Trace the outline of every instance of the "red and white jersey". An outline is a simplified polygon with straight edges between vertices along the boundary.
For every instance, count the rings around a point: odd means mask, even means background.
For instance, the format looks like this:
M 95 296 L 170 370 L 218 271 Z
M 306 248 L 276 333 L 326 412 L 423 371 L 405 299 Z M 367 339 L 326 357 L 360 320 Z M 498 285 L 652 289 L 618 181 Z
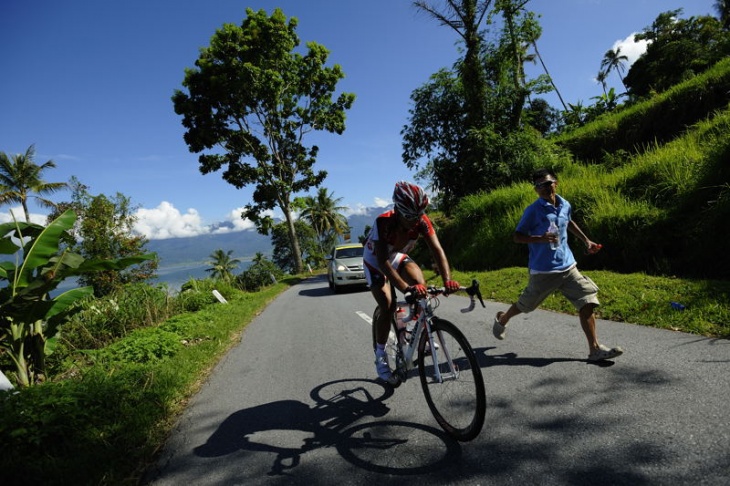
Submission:
M 429 236 L 435 233 L 432 223 L 426 214 L 423 214 L 419 220 L 415 222 L 412 228 L 405 232 L 399 225 L 396 214 L 394 210 L 390 210 L 377 217 L 365 243 L 365 247 L 363 257 L 365 263 L 373 269 L 378 269 L 378 263 L 375 242 L 384 238 L 388 245 L 388 257 L 390 258 L 399 253 L 405 254 L 413 248 L 420 236 Z M 379 234 L 379 226 L 385 231 L 385 234 Z M 379 225 L 379 222 L 384 222 L 385 224 Z

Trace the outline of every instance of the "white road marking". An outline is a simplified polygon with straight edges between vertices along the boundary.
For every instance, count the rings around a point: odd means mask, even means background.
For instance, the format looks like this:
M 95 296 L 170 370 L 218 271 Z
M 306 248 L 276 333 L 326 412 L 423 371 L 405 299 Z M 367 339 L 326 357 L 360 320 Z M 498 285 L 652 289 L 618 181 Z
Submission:
M 372 326 L 372 318 L 367 314 L 361 311 L 356 311 L 355 313 L 361 318 L 365 321 Z M 391 342 L 395 342 L 396 337 L 395 333 L 391 327 L 391 329 L 389 333 L 389 341 Z

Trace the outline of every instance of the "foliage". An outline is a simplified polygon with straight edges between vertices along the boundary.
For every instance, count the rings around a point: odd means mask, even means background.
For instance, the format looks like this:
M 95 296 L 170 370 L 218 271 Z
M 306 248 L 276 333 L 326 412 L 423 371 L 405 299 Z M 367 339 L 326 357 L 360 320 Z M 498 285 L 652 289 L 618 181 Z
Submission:
M 303 221 L 298 220 L 294 222 L 297 236 L 300 243 L 299 247 L 301 252 L 298 256 L 292 255 L 291 250 L 292 246 L 290 242 L 290 237 L 286 223 L 281 223 L 274 226 L 272 230 L 272 241 L 273 249 L 272 258 L 275 265 L 284 271 L 290 273 L 296 272 L 297 267 L 296 263 L 297 259 L 311 266 L 315 266 L 321 257 L 318 243 L 316 235 L 312 227 Z
M 607 75 L 612 71 L 615 71 L 619 77 L 622 83 L 626 88 L 623 73 L 625 69 L 625 64 L 628 60 L 628 56 L 621 54 L 621 47 L 619 46 L 614 49 L 610 49 L 605 53 L 600 66 L 601 72 Z
M 630 95 L 635 98 L 643 98 L 655 93 L 660 93 L 703 72 L 730 55 L 730 31 L 724 30 L 721 21 L 711 16 L 691 17 L 687 19 L 678 18 L 683 9 L 677 9 L 661 13 L 650 27 L 645 28 L 643 32 L 635 35 L 635 41 L 646 40 L 648 44 L 645 53 L 637 59 L 631 67 L 624 81 Z
M 43 207 L 53 208 L 56 204 L 42 196 L 52 194 L 67 187 L 66 183 L 54 182 L 50 183 L 42 180 L 42 173 L 49 168 L 55 168 L 55 163 L 50 160 L 39 166 L 34 161 L 35 149 L 32 144 L 24 154 L 19 154 L 9 157 L 5 152 L 0 152 L 0 205 L 12 203 L 20 203 L 23 209 L 26 222 L 30 222 L 30 215 L 26 201 L 31 197 L 35 198 L 39 205 Z
M 118 192 L 112 199 L 102 194 L 94 196 L 89 193 L 88 187 L 80 183 L 76 178 L 72 178 L 70 185 L 72 189 L 72 201 L 59 203 L 56 211 L 49 216 L 49 220 L 57 216 L 60 211 L 72 209 L 79 215 L 79 221 L 73 231 L 78 240 L 71 245 L 73 250 L 88 259 L 110 259 L 134 257 L 145 254 L 144 248 L 148 241 L 145 237 L 134 232 L 133 227 L 136 221 L 135 210 L 129 198 Z M 92 287 L 96 296 L 101 297 L 112 293 L 125 285 L 145 282 L 155 277 L 158 264 L 157 258 L 149 258 L 136 265 L 121 269 L 107 269 L 80 276 L 79 283 Z
M 350 233 L 350 228 L 346 218 L 341 212 L 345 207 L 338 205 L 342 198 L 334 198 L 334 192 L 329 193 L 325 187 L 319 187 L 316 197 L 308 196 L 295 199 L 295 205 L 301 209 L 300 218 L 310 224 L 316 233 L 319 244 L 319 251 L 317 257 L 316 268 L 324 263 L 324 256 L 331 247 L 335 246 L 339 238 Z
M 252 262 L 252 265 L 238 276 L 236 278 L 236 286 L 240 289 L 249 292 L 258 292 L 263 288 L 271 285 L 277 283 L 278 279 L 282 278 L 284 274 L 278 266 L 264 257 L 263 253 L 257 253 Z
M 138 283 L 128 285 L 101 298 L 87 299 L 79 303 L 79 309 L 63 326 L 59 344 L 65 355 L 79 350 L 100 349 L 138 328 L 155 325 L 177 312 L 177 304 L 163 286 L 154 287 L 147 284 Z
M 140 364 L 152 362 L 175 355 L 182 345 L 177 334 L 160 329 L 145 328 L 131 334 L 125 339 L 114 343 L 94 353 L 95 360 L 106 361 L 110 364 L 136 363 Z
M 487 22 L 492 23 L 495 17 L 502 15 L 504 27 L 496 44 L 486 44 L 473 23 L 482 20 L 475 12 L 487 12 L 491 2 L 468 1 L 450 3 L 446 12 L 440 12 L 434 8 L 426 9 L 428 2 L 416 2 L 417 6 L 427 11 L 445 25 L 459 32 L 467 44 L 465 58 L 457 62 L 453 71 L 442 69 L 431 77 L 428 83 L 413 92 L 409 123 L 400 131 L 403 138 L 403 161 L 410 168 L 418 171 L 418 178 L 427 182 L 439 195 L 439 202 L 443 210 L 448 212 L 465 196 L 512 182 L 508 175 L 513 172 L 522 173 L 521 168 L 510 168 L 511 161 L 493 143 L 525 129 L 526 123 L 544 124 L 549 113 L 545 110 L 531 112 L 529 118 L 522 120 L 525 102 L 531 93 L 544 93 L 550 89 L 548 78 L 543 76 L 527 81 L 523 65 L 532 58 L 526 54 L 527 46 L 532 45 L 541 32 L 533 13 L 522 10 L 524 3 L 507 0 L 496 2 Z M 478 77 L 473 71 L 469 56 L 473 55 L 469 49 L 470 35 L 479 37 L 473 44 L 478 50 Z M 474 103 L 480 103 L 477 117 Z M 527 158 L 539 157 L 538 152 Z
M 238 292 L 235 286 L 235 278 L 230 281 L 225 280 L 199 279 L 192 279 L 182 285 L 181 290 L 176 298 L 176 305 L 181 311 L 190 312 L 196 312 L 211 304 L 218 302 L 216 298 L 213 294 L 213 290 L 218 291 L 224 298 L 229 299 Z
M 152 257 L 148 255 L 112 260 L 90 260 L 61 247 L 61 241 L 76 220 L 76 214 L 69 209 L 45 227 L 29 223 L 15 222 L 0 225 L 0 254 L 15 255 L 16 262 L 6 261 L 0 262 L 0 282 L 5 280 L 8 284 L 0 289 L 0 348 L 7 352 L 15 365 L 17 382 L 24 387 L 45 379 L 45 356 L 51 353 L 55 344 L 59 327 L 78 308 L 75 304 L 90 294 L 92 289 L 88 287 L 76 288 L 51 298 L 49 294 L 66 278 L 85 275 L 91 272 L 112 269 L 121 269 Z
M 580 128 L 562 133 L 551 140 L 570 151 L 576 159 L 590 163 L 601 163 L 604 157 L 622 151 L 634 154 L 655 143 L 665 143 L 682 135 L 688 127 L 710 116 L 715 112 L 726 107 L 730 101 L 730 58 L 723 60 L 707 71 L 648 100 L 631 105 L 608 116 L 603 116 Z
M 295 32 L 298 22 L 296 18 L 290 18 L 287 25 L 285 16 L 278 7 L 269 18 L 263 10 L 256 12 L 248 8 L 242 25 L 225 24 L 214 34 L 208 47 L 202 49 L 194 69 L 187 69 L 183 83 L 188 93 L 176 89 L 173 99 L 176 114 L 183 116 L 184 138 L 192 152 L 201 153 L 199 160 L 201 172 L 205 174 L 220 170 L 224 165 L 223 179 L 238 188 L 254 185 L 253 203 L 247 205 L 243 216 L 255 222 L 260 232 L 268 234 L 273 221 L 265 214 L 277 207 L 283 212 L 289 233 L 289 241 L 296 271 L 302 271 L 301 253 L 292 215 L 292 196 L 320 184 L 326 176 L 326 172 L 313 169 L 319 147 L 303 145 L 303 135 L 315 130 L 341 134 L 345 128 L 345 112 L 354 102 L 355 94 L 343 93 L 336 100 L 332 99 L 337 83 L 345 76 L 340 66 L 324 67 L 330 51 L 315 42 L 308 42 L 306 55 L 293 52 L 301 42 Z M 214 149 L 215 153 L 202 153 Z
M 233 251 L 224 252 L 222 249 L 217 249 L 208 257 L 212 260 L 205 262 L 212 267 L 206 269 L 206 272 L 210 273 L 212 278 L 229 282 L 233 279 L 233 271 L 237 268 L 240 263 L 240 259 L 231 258 Z

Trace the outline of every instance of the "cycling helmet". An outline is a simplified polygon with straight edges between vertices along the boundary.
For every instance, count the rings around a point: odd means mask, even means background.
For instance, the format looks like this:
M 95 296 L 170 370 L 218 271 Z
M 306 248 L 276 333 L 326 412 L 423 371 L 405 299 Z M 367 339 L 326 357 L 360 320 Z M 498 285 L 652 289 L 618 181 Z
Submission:
M 393 199 L 395 211 L 404 217 L 409 220 L 414 220 L 420 217 L 424 212 L 429 203 L 429 199 L 421 187 L 405 181 L 400 181 L 396 183 L 393 195 Z

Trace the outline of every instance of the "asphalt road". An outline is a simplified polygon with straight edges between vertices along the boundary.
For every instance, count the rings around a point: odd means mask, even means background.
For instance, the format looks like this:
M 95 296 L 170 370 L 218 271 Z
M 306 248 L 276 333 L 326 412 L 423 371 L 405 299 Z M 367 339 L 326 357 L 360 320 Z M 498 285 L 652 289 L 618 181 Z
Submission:
M 610 346 L 621 345 L 626 353 L 612 362 L 597 364 L 587 363 L 587 345 L 576 317 L 539 310 L 511 320 L 505 341 L 497 341 L 490 332 L 495 311 L 507 309 L 505 304 L 489 302 L 466 315 L 459 311 L 468 304 L 467 298 L 455 295 L 442 299 L 436 314 L 457 324 L 467 335 L 480 360 L 487 387 L 487 415 L 484 430 L 473 442 L 457 443 L 443 434 L 428 410 L 416 376 L 394 390 L 377 384 L 370 342 L 370 321 L 374 303 L 368 290 L 332 295 L 324 278 L 316 276 L 286 291 L 246 328 L 240 344 L 225 357 L 182 416 L 146 483 L 157 485 L 364 485 L 368 484 L 469 485 L 730 485 L 730 341 L 601 320 L 597 323 L 599 340 Z

